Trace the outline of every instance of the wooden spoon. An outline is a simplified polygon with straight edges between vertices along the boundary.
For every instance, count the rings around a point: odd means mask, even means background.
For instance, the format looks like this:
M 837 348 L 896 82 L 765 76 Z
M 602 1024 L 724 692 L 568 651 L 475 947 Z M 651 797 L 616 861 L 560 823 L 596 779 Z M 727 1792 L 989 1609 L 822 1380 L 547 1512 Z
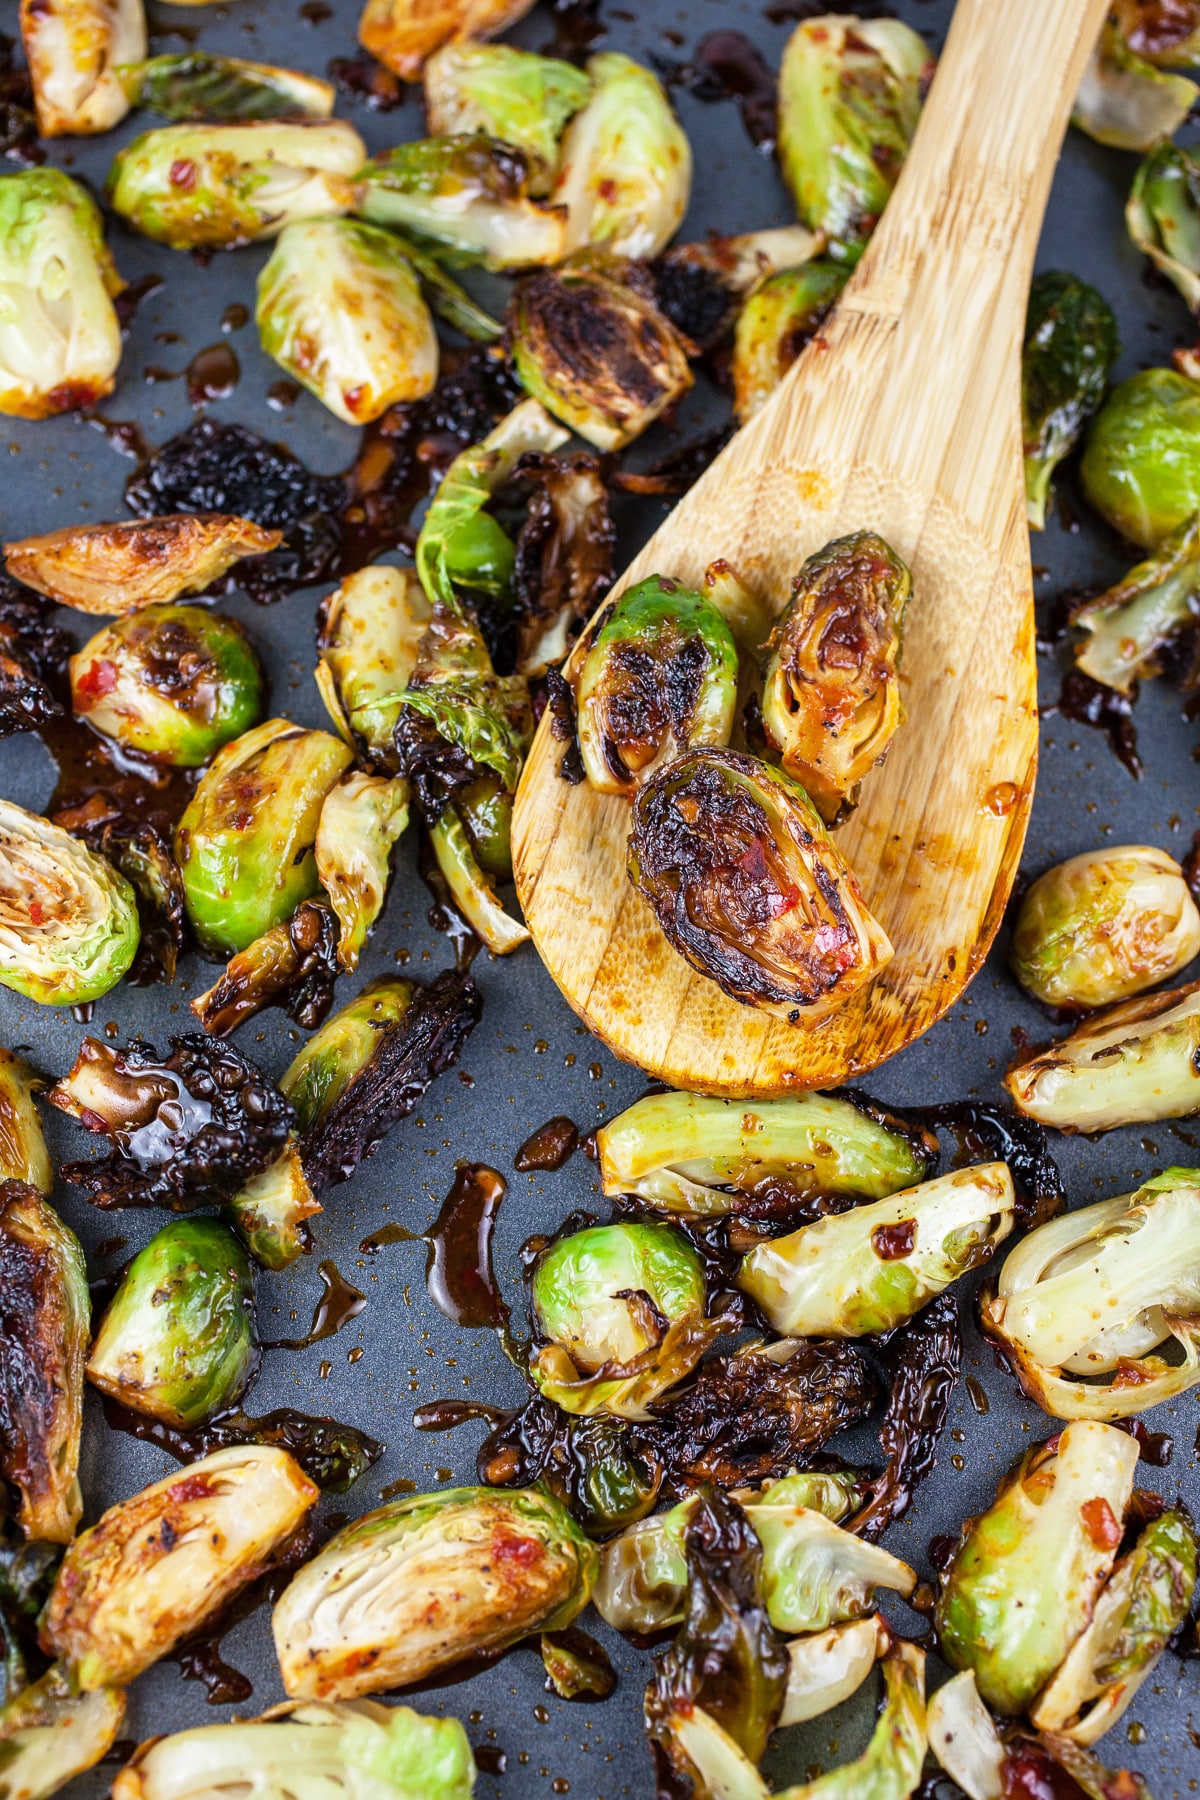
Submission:
M 727 997 L 673 950 L 625 872 L 630 805 L 558 777 L 562 749 L 543 718 L 515 801 L 514 852 L 518 896 L 541 957 L 573 1008 L 618 1055 L 674 1086 L 749 1097 L 836 1085 L 881 1063 L 935 1023 L 979 969 L 997 928 L 1015 875 L 1031 805 L 1037 750 L 1036 664 L 1019 408 L 1020 351 L 1034 251 L 1070 107 L 1108 0 L 960 0 L 911 154 L 886 213 L 838 307 L 763 411 L 731 442 L 637 557 L 615 590 L 657 572 L 694 584 L 720 556 L 780 608 L 804 559 L 827 541 L 859 528 L 877 529 L 909 563 L 914 578 L 900 675 L 907 718 L 836 840 L 897 951 L 878 978 L 818 1027 L 776 1021 Z

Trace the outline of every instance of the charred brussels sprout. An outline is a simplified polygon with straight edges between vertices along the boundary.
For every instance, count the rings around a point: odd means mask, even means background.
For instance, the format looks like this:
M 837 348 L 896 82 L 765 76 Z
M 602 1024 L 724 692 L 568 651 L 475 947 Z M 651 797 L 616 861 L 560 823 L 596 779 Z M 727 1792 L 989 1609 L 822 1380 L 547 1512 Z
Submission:
M 552 200 L 567 209 L 565 252 L 599 244 L 613 254 L 642 259 L 653 258 L 666 247 L 684 218 L 691 192 L 692 160 L 690 143 L 675 117 L 663 87 L 652 72 L 620 53 L 602 53 L 588 59 L 587 75 L 592 84 L 591 98 L 574 116 L 563 138 Z
M 12 1181 L 26 1184 L 47 1197 L 54 1187 L 54 1173 L 34 1096 L 47 1085 L 19 1058 L 8 1050 L 0 1049 L 0 1184 Z
M 1200 512 L 1200 384 L 1171 370 L 1155 368 L 1131 376 L 1112 391 L 1093 424 L 1079 469 L 1086 498 L 1116 530 L 1140 546 L 1154 548 Z
M 385 978 L 369 983 L 358 997 L 339 1010 L 304 1044 L 280 1081 L 280 1089 L 294 1107 L 299 1130 L 303 1135 L 320 1126 L 328 1117 L 337 1100 L 370 1061 L 380 1043 L 382 1034 L 402 1021 L 412 1003 L 413 984 L 397 977 Z
M 652 908 L 669 942 L 693 966 L 737 1000 L 788 1021 L 815 1024 L 871 981 L 893 955 L 888 937 L 866 908 L 857 881 L 826 834 L 821 818 L 798 784 L 748 755 L 727 750 L 701 749 L 685 753 L 652 777 L 637 796 L 628 853 L 628 876 Z
M 323 801 L 353 759 L 349 747 L 327 734 L 274 718 L 224 746 L 205 773 L 177 828 L 174 851 L 183 875 L 187 914 L 203 947 L 216 952 L 235 953 L 244 950 L 319 890 L 313 850 Z
M 352 573 L 322 603 L 319 615 L 317 685 L 332 720 L 346 741 L 362 748 L 371 764 L 395 770 L 395 727 L 430 614 L 429 602 L 414 569 L 378 564 Z
M 479 134 L 415 140 L 384 152 L 360 170 L 355 211 L 376 225 L 397 228 L 455 260 L 501 270 L 557 262 L 565 252 L 566 224 L 562 207 L 543 205 L 530 198 L 528 161 L 519 150 Z
M 1022 1712 L 1042 1689 L 1091 1618 L 1098 1594 L 1114 1563 L 1131 1494 L 1139 1449 L 1125 1433 L 1103 1424 L 1076 1421 L 1054 1439 L 1031 1450 L 1007 1476 L 992 1506 L 965 1525 L 959 1547 L 944 1576 L 936 1615 L 941 1652 L 953 1668 L 973 1670 L 980 1695 L 993 1710 L 1010 1716 Z
M 764 404 L 837 302 L 850 272 L 845 264 L 819 258 L 802 266 L 773 274 L 749 296 L 737 319 L 732 364 L 736 415 L 740 424 L 746 424 Z
M 1021 1112 L 1061 1131 L 1093 1133 L 1125 1125 L 1186 1116 L 1200 1110 L 1200 981 L 1183 988 L 1126 1002 L 1083 1024 L 1067 1038 L 1012 1065 L 1004 1084 Z
M 390 857 L 393 846 L 405 830 L 409 816 L 408 784 L 401 777 L 387 779 L 351 771 L 330 791 L 323 804 L 314 847 L 319 879 L 327 892 L 340 925 L 336 959 L 343 970 L 354 970 L 368 935 L 383 907 L 390 875 Z
M 1127 225 L 1134 244 L 1173 282 L 1192 311 L 1200 311 L 1200 164 L 1182 148 L 1166 142 L 1157 146 L 1139 167 L 1126 208 Z
M 92 406 L 112 391 L 121 351 L 121 334 L 112 298 L 124 288 L 105 242 L 100 212 L 86 190 L 58 169 L 40 168 L 0 176 L 0 412 L 35 419 Z
M 564 658 L 579 624 L 589 618 L 612 583 L 615 531 L 609 508 L 609 499 L 598 458 L 584 450 L 559 457 L 536 451 L 526 453 L 520 460 L 518 480 L 530 489 L 525 519 L 516 538 L 513 586 L 521 611 L 517 640 L 516 669 L 528 678 L 542 675 Z
M 254 1277 L 245 1252 L 228 1228 L 210 1218 L 181 1218 L 170 1223 L 133 1258 L 97 1330 L 87 1365 L 87 1377 L 96 1387 L 134 1410 L 182 1427 L 193 1426 L 234 1404 L 248 1385 L 259 1361 L 253 1317 Z
M 792 600 L 772 633 L 762 697 L 763 722 L 779 748 L 785 770 L 799 781 L 828 823 L 855 803 L 862 780 L 882 759 L 904 716 L 897 678 L 903 623 L 911 588 L 910 571 L 892 549 L 875 533 L 863 531 L 833 542 L 808 559 L 794 583 Z
M 70 1544 L 40 1623 L 42 1648 L 66 1663 L 82 1691 L 125 1685 L 218 1613 L 262 1568 L 264 1561 L 291 1537 L 319 1497 L 319 1491 L 286 1451 L 269 1446 L 252 1445 L 218 1451 L 117 1504 Z
M 39 1680 L 26 1687 L 0 1711 L 0 1768 L 7 1800 L 46 1800 L 72 1779 L 102 1761 L 112 1748 L 125 1715 L 125 1696 L 122 1691 L 106 1690 L 80 1695 L 62 1667 L 54 1664 Z
M 467 40 L 448 43 L 429 59 L 423 74 L 429 132 L 440 137 L 476 133 L 513 145 L 529 159 L 530 192 L 547 192 L 552 182 L 560 138 L 569 118 L 587 102 L 593 88 L 588 76 L 572 64 L 505 44 L 489 45 Z
M 709 600 L 666 577 L 655 575 L 631 587 L 608 609 L 593 639 L 576 684 L 579 747 L 589 782 L 597 791 L 630 795 L 658 768 L 684 750 L 697 745 L 727 745 L 733 725 L 738 681 L 738 657 L 733 635 L 721 614 Z
M 1027 312 L 1022 364 L 1022 412 L 1028 523 L 1042 530 L 1053 471 L 1077 444 L 1087 423 L 1102 402 L 1119 348 L 1116 320 L 1106 300 L 1094 288 L 1070 274 L 1052 271 L 1039 275 L 1032 284 Z
M 705 1214 L 735 1213 L 762 1188 L 790 1190 L 795 1196 L 843 1194 L 877 1200 L 921 1181 L 937 1161 L 932 1142 L 900 1129 L 840 1098 L 823 1095 L 755 1102 L 729 1101 L 687 1093 L 662 1093 L 643 1098 L 598 1131 L 596 1140 L 604 1194 L 628 1194 L 669 1212 Z
M 596 1575 L 597 1554 L 564 1507 L 544 1491 L 460 1488 L 401 1499 L 375 1510 L 340 1532 L 293 1580 L 274 1609 L 273 1629 L 285 1690 L 293 1698 L 334 1700 L 410 1685 L 476 1653 L 502 1650 L 533 1632 L 565 1628 L 586 1605 Z
M 1186 67 L 1194 65 L 1200 52 L 1200 7 L 1195 0 L 1149 0 L 1113 0 L 1109 13 L 1132 51 L 1158 67 Z
M 86 1264 L 77 1238 L 35 1190 L 19 1182 L 0 1183 L 0 1472 L 20 1493 L 19 1523 L 28 1538 L 56 1543 L 69 1543 L 83 1509 L 78 1477 L 83 1387 L 90 1309 Z
M 715 350 L 727 339 L 743 306 L 779 272 L 794 273 L 820 253 L 824 238 L 799 224 L 734 235 L 711 235 L 703 241 L 675 245 L 650 267 L 655 301 L 683 336 L 703 352 Z
M 340 215 L 349 209 L 355 193 L 354 181 L 366 160 L 365 145 L 350 125 L 337 119 L 299 122 L 262 121 L 224 125 L 175 124 L 144 133 L 118 153 L 109 176 L 108 193 L 112 208 L 139 231 L 176 249 L 226 248 L 276 234 L 291 221 Z
M 332 907 L 326 900 L 302 901 L 290 918 L 270 928 L 227 962 L 224 972 L 213 987 L 191 1000 L 190 1008 L 208 1034 L 226 1037 L 246 1020 L 267 1007 L 282 1006 L 299 1025 L 310 1029 L 322 1020 L 330 1007 L 337 970 L 338 923 Z
M 827 235 L 830 255 L 843 262 L 856 263 L 897 181 L 919 120 L 923 99 L 934 68 L 931 52 L 917 33 L 896 19 L 868 20 L 829 15 L 798 26 L 785 48 L 779 83 L 779 146 L 784 175 L 803 223 Z
M 328 117 L 333 111 L 335 91 L 331 84 L 298 71 L 193 50 L 129 63 L 118 72 L 130 104 L 182 122 L 230 122 L 304 117 Z
M 1018 912 L 1011 948 L 1011 964 L 1018 981 L 1036 998 L 1050 1006 L 1094 1008 L 1132 997 L 1176 974 L 1200 952 L 1200 917 L 1179 865 L 1165 853 L 1146 846 L 1128 846 L 1081 854 L 1046 872 L 1028 889 Z
M 1200 616 L 1200 514 L 1166 539 L 1159 549 L 1106 592 L 1074 607 L 1070 620 L 1087 634 L 1075 651 L 1077 666 L 1087 675 L 1125 695 L 1134 695 L 1138 681 L 1158 673 L 1160 654 Z
M 601 450 L 614 451 L 627 446 L 692 386 L 692 378 L 684 345 L 674 328 L 649 298 L 604 270 L 581 267 L 531 276 L 518 285 L 510 304 L 510 329 L 515 367 L 524 387 L 561 421 Z
M 242 558 L 264 554 L 278 547 L 283 535 L 234 514 L 205 513 L 171 515 L 90 526 L 79 525 L 3 545 L 9 573 L 47 598 L 89 614 L 121 615 L 153 603 L 167 603 L 182 594 L 203 592 Z
M 394 237 L 376 227 L 345 219 L 317 219 L 286 225 L 258 279 L 256 318 L 264 351 L 349 425 L 375 420 L 393 404 L 420 399 L 434 387 L 438 368 L 437 337 L 415 273 Z
M 262 708 L 263 682 L 257 658 L 240 626 L 232 620 L 194 605 L 150 605 L 103 628 L 70 661 L 73 710 L 98 731 L 130 749 L 179 767 L 201 767 L 223 746 L 255 724 Z
M 1129 1417 L 1200 1383 L 1200 1171 L 1174 1167 L 1133 1193 L 1067 1213 L 1030 1233 L 1006 1258 L 995 1291 L 982 1305 L 983 1326 L 1014 1369 L 1025 1391 L 1054 1417 L 1107 1420 Z M 1183 1359 L 1169 1362 L 1155 1351 L 1172 1341 Z
M 706 1292 L 702 1262 L 685 1237 L 667 1224 L 621 1222 L 587 1229 L 561 1239 L 542 1254 L 533 1271 L 531 1293 L 534 1318 L 544 1343 L 531 1361 L 529 1373 L 541 1392 L 567 1412 L 586 1414 L 601 1412 L 637 1421 L 649 1418 L 648 1404 L 685 1377 L 728 1322 L 705 1318 Z
M 4 800 L 0 800 L 0 984 L 44 1004 L 80 1005 L 106 994 L 128 971 L 139 945 L 139 925 L 135 894 L 127 881 L 106 861 L 61 828 Z
M 96 134 L 110 130 L 126 116 L 131 103 L 120 77 L 121 65 L 146 57 L 148 28 L 141 0 L 20 0 L 20 25 L 33 91 L 40 136 Z
M 1113 13 L 1105 23 L 1079 86 L 1072 115 L 1072 123 L 1099 143 L 1129 151 L 1149 151 L 1164 138 L 1170 138 L 1187 117 L 1200 92 L 1194 83 L 1180 76 L 1166 74 L 1133 48 Z
M 489 38 L 503 31 L 527 12 L 533 0 L 432 0 L 368 0 L 359 25 L 359 40 L 367 50 L 389 69 L 406 80 L 418 81 L 424 62 L 444 44 Z
M 1008 1165 L 998 1162 L 950 1172 L 907 1191 L 817 1221 L 752 1250 L 743 1260 L 737 1284 L 754 1298 L 777 1331 L 793 1336 L 853 1337 L 893 1330 L 967 1271 L 988 1260 L 1013 1227 L 1015 1201 Z
M 145 1742 L 112 1784 L 114 1800 L 213 1800 L 244 1788 L 249 1770 L 262 1800 L 283 1800 L 334 1791 L 391 1800 L 471 1800 L 475 1767 L 465 1730 L 457 1718 L 432 1719 L 404 1707 L 389 1707 L 363 1701 L 345 1704 L 311 1702 L 300 1706 L 275 1708 L 263 1718 L 191 1729 Z

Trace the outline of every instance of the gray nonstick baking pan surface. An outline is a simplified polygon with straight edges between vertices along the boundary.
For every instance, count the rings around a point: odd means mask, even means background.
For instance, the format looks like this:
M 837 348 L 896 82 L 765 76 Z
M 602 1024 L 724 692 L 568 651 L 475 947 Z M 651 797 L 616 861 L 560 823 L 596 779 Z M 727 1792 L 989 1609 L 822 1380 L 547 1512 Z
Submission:
M 337 1334 L 302 1350 L 270 1350 L 246 1405 L 256 1414 L 283 1405 L 352 1423 L 387 1443 L 385 1455 L 348 1494 L 325 1498 L 321 1510 L 357 1516 L 398 1481 L 422 1490 L 474 1478 L 479 1422 L 437 1436 L 413 1429 L 413 1408 L 444 1397 L 516 1405 L 523 1386 L 493 1333 L 455 1327 L 426 1292 L 424 1244 L 406 1240 L 365 1255 L 361 1240 L 391 1222 L 419 1234 L 434 1220 L 461 1158 L 493 1165 L 509 1181 L 494 1237 L 495 1268 L 511 1303 L 521 1306 L 520 1244 L 597 1199 L 594 1166 L 579 1152 L 556 1174 L 517 1174 L 513 1154 L 539 1123 L 566 1113 L 584 1132 L 634 1100 L 645 1081 L 586 1034 L 527 946 L 506 961 L 476 960 L 485 1012 L 460 1061 L 352 1180 L 328 1195 L 311 1256 L 258 1284 L 261 1337 L 303 1337 L 322 1291 L 317 1263 L 329 1258 L 367 1303 Z M 161 379 L 206 346 L 227 341 L 240 359 L 240 382 L 210 412 L 284 441 L 318 471 L 337 471 L 353 461 L 358 436 L 305 394 L 277 411 L 267 397 L 280 372 L 258 349 L 253 323 L 222 338 L 222 317 L 234 302 L 251 309 L 264 246 L 198 260 L 163 249 L 113 223 L 111 238 L 123 276 L 165 278 L 136 311 L 107 418 L 134 422 L 157 445 L 192 421 L 186 381 Z M 568 1704 L 547 1691 L 537 1649 L 523 1646 L 479 1675 L 411 1697 L 422 1710 L 459 1715 L 484 1755 L 476 1789 L 482 1800 L 570 1793 L 579 1800 L 650 1799 L 653 1788 L 640 1717 L 648 1660 L 588 1614 L 581 1622 L 607 1645 L 621 1680 L 608 1702 Z M 1042 654 L 1042 762 L 1023 867 L 1030 875 L 1073 853 L 1120 842 L 1151 842 L 1182 858 L 1200 821 L 1196 728 L 1166 682 L 1146 684 L 1135 712 L 1144 771 L 1136 782 L 1099 733 L 1056 714 L 1061 651 Z M 1038 261 L 1096 282 L 1117 311 L 1124 346 L 1117 376 L 1160 362 L 1195 335 L 1175 291 L 1147 283 L 1121 216 L 1136 161 L 1070 133 L 1054 186 Z M 1012 1459 L 1054 1427 L 997 1366 L 973 1328 L 973 1281 L 959 1284 L 968 1353 L 936 1470 L 887 1544 L 929 1576 L 928 1543 L 987 1502 Z M 935 1029 L 862 1084 L 876 1097 L 903 1105 L 1001 1096 L 1000 1078 L 1022 1036 L 1046 1038 L 1047 1021 L 1005 972 L 1005 933 L 965 997 Z M 133 466 L 91 423 L 69 417 L 46 423 L 0 422 L 0 520 L 5 538 L 125 516 L 122 487 Z M 200 47 L 324 73 L 332 58 L 354 55 L 358 1 L 237 0 L 203 9 L 162 7 L 154 16 L 162 50 L 185 47 L 171 27 L 197 32 Z M 790 209 L 774 164 L 751 144 L 733 102 L 707 102 L 680 86 L 674 96 L 696 152 L 696 186 L 682 238 L 783 223 Z M 0 989 L 0 1039 L 57 1076 L 69 1067 L 85 1029 L 123 1040 L 139 1032 L 157 1044 L 194 1025 L 186 1002 L 211 982 L 210 966 L 186 958 L 173 988 L 120 988 L 98 1003 L 91 1026 Z M 1108 1762 L 1140 1768 L 1158 1800 L 1200 1791 L 1200 1663 L 1167 1655 L 1102 1748 Z M 721 27 L 743 31 L 776 66 L 791 25 L 766 19 L 759 0 L 641 0 L 636 10 L 601 4 L 606 47 L 681 63 L 704 34 Z M 266 609 L 238 595 L 220 603 L 244 622 L 270 673 L 273 711 L 314 726 L 327 723 L 312 679 L 314 611 L 323 591 L 309 589 Z M 1165 1125 L 1051 1143 L 1074 1205 L 1126 1191 L 1160 1167 L 1200 1159 L 1188 1128 Z M 450 943 L 431 928 L 410 834 L 360 975 L 340 985 L 335 1005 L 396 964 L 428 976 L 453 960 Z M 1073 500 L 1069 472 L 1047 531 L 1033 539 L 1040 611 L 1066 589 L 1110 582 L 1132 559 Z M 161 1450 L 110 1430 L 88 1393 L 82 1471 L 87 1521 L 175 1466 Z M 125 1734 L 136 1739 L 230 1716 L 168 1660 L 134 1683 Z M 165 1223 L 161 1212 L 98 1213 L 69 1188 L 55 1198 L 87 1249 L 93 1277 L 111 1272 Z M 768 1768 L 780 1780 L 856 1756 L 871 1724 L 863 1699 L 790 1734 Z M 1167 1467 L 1141 1467 L 1138 1481 L 1200 1507 L 1195 1446 L 1200 1409 L 1195 1391 L 1149 1415 L 1175 1442 Z M 283 1698 L 264 1608 L 228 1633 L 221 1654 L 254 1685 L 236 1711 L 248 1717 Z M 51 761 L 35 736 L 0 743 L 0 793 L 40 811 L 54 786 Z M 244 1025 L 236 1041 L 274 1077 L 288 1065 L 301 1034 L 277 1011 Z M 115 149 L 147 122 L 134 119 L 106 138 L 56 141 L 51 157 L 100 188 Z M 372 149 L 422 133 L 419 94 L 388 115 L 338 99 Z M 714 403 L 713 393 L 693 395 L 683 416 L 638 448 L 649 458 L 698 433 Z M 952 0 L 897 0 L 894 11 L 941 46 Z M 623 514 L 622 562 L 666 511 L 662 501 Z M 91 1148 L 68 1120 L 47 1118 L 55 1157 L 86 1155 Z M 535 48 L 550 38 L 548 8 L 539 5 L 513 36 Z M 868 1428 L 835 1443 L 851 1460 L 878 1457 Z M 78 1793 L 102 1793 L 113 1771 L 100 1768 L 74 1785 Z M 81 643 L 90 622 L 61 615 Z

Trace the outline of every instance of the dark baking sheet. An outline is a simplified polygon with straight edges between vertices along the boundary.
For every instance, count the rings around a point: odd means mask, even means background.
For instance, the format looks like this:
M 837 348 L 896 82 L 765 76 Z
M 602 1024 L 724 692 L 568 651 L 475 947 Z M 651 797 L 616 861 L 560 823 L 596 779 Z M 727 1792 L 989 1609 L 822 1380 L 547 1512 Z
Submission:
M 473 1478 L 480 1424 L 435 1437 L 412 1429 L 413 1407 L 445 1396 L 515 1403 L 522 1387 L 492 1334 L 457 1330 L 426 1295 L 422 1244 L 401 1242 L 367 1258 L 359 1241 L 389 1220 L 419 1232 L 433 1220 L 460 1157 L 494 1164 L 510 1181 L 496 1236 L 496 1266 L 511 1298 L 518 1297 L 521 1241 L 595 1199 L 594 1167 L 579 1154 L 557 1175 L 516 1175 L 512 1154 L 537 1124 L 566 1112 L 585 1130 L 634 1099 L 643 1081 L 586 1035 L 528 948 L 505 962 L 479 959 L 485 1013 L 461 1063 L 352 1181 L 332 1193 L 315 1230 L 317 1253 L 282 1276 L 260 1276 L 261 1335 L 302 1334 L 320 1292 L 316 1260 L 327 1257 L 368 1296 L 365 1310 L 337 1336 L 303 1351 L 267 1354 L 251 1410 L 287 1405 L 348 1420 L 387 1442 L 386 1455 L 350 1494 L 324 1501 L 325 1510 L 365 1512 L 386 1485 L 408 1478 L 420 1488 Z M 592 1616 L 583 1621 L 608 1644 L 622 1680 L 606 1704 L 567 1705 L 545 1691 L 537 1653 L 524 1647 L 475 1679 L 415 1697 L 420 1708 L 463 1717 L 473 1741 L 505 1753 L 506 1773 L 480 1772 L 478 1795 L 648 1800 L 652 1790 L 639 1710 L 648 1663 Z M 1162 683 L 1149 685 L 1136 709 L 1145 773 L 1135 784 L 1099 734 L 1047 712 L 1042 729 L 1042 767 L 1023 867 L 1033 873 L 1069 854 L 1109 843 L 1147 841 L 1183 855 L 1200 820 L 1194 725 L 1183 719 L 1179 693 Z M 185 427 L 192 415 L 183 381 L 147 382 L 147 369 L 182 370 L 196 350 L 221 339 L 221 315 L 234 300 L 250 306 L 265 248 L 215 256 L 207 267 L 116 228 L 113 247 L 127 279 L 156 271 L 166 283 L 139 307 L 107 416 L 138 421 L 154 443 Z M 1144 280 L 1120 212 L 1135 162 L 1071 134 L 1054 187 L 1039 261 L 1094 279 L 1118 311 L 1124 345 L 1119 374 L 1159 361 L 1193 335 L 1181 300 Z M 968 994 L 930 1034 L 865 1083 L 878 1097 L 911 1104 L 998 1094 L 1016 1034 L 1047 1035 L 1046 1021 L 1005 974 L 1004 935 Z M 928 1574 L 927 1543 L 988 1500 L 1004 1467 L 1050 1423 L 1018 1394 L 968 1325 L 967 1368 L 989 1397 L 984 1417 L 960 1388 L 938 1470 L 888 1543 Z M 89 423 L 70 418 L 46 424 L 0 421 L 0 520 L 5 538 L 123 514 L 122 484 L 132 468 Z M 784 222 L 788 206 L 774 166 L 750 145 L 734 106 L 677 93 L 678 106 L 696 150 L 696 187 L 684 236 Z M 331 9 L 282 0 L 237 0 L 231 5 L 161 9 L 157 26 L 197 28 L 204 47 L 323 72 L 332 57 L 352 54 L 358 0 L 335 0 Z M 1200 1787 L 1200 1664 L 1167 1656 L 1103 1748 L 1143 1770 L 1158 1800 L 1171 1800 Z M 765 20 L 758 0 L 644 1 L 636 12 L 605 6 L 606 44 L 644 59 L 682 59 L 706 31 L 738 27 L 776 63 L 789 27 Z M 281 415 L 266 400 L 279 371 L 258 350 L 252 325 L 230 337 L 243 369 L 238 389 L 212 412 L 284 439 L 321 471 L 349 464 L 357 436 L 304 394 Z M 1170 1124 L 1053 1146 L 1076 1204 L 1126 1190 L 1160 1166 L 1192 1160 L 1194 1137 Z M 312 679 L 312 625 L 318 590 L 267 609 L 232 599 L 268 665 L 275 711 L 315 726 L 326 722 Z M 362 966 L 365 979 L 405 961 L 419 975 L 447 965 L 451 949 L 427 924 L 428 897 L 406 841 L 388 907 Z M 1111 579 L 1127 560 L 1100 527 L 1061 511 L 1034 544 L 1038 597 Z M 108 1430 L 89 1394 L 82 1472 L 88 1519 L 172 1466 L 163 1453 Z M 211 979 L 205 965 L 187 961 L 173 990 L 118 990 L 97 1005 L 94 1024 L 159 1040 L 192 1024 L 186 1001 Z M 126 1732 L 137 1738 L 229 1716 L 167 1661 L 134 1684 Z M 0 1037 L 55 1074 L 68 1068 L 83 1030 L 68 1014 L 35 1007 L 0 989 Z M 103 1274 L 161 1227 L 161 1214 L 98 1215 L 70 1190 L 56 1197 Z M 870 1722 L 865 1702 L 788 1735 L 788 1776 L 856 1755 Z M 1142 1469 L 1141 1482 L 1200 1505 L 1194 1448 L 1200 1409 L 1194 1392 L 1151 1416 L 1176 1442 L 1169 1467 Z M 264 1612 L 232 1631 L 223 1654 L 254 1682 L 243 1716 L 283 1697 Z M 35 738 L 0 743 L 0 792 L 35 809 L 52 791 L 51 762 Z M 245 1026 L 238 1040 L 273 1075 L 283 1071 L 300 1036 L 279 1012 Z M 105 139 L 60 142 L 53 157 L 100 186 L 115 146 L 139 128 L 133 121 Z M 385 116 L 339 101 L 373 148 L 421 133 L 419 100 Z M 952 9 L 950 0 L 898 0 L 895 11 L 940 44 Z M 624 518 L 627 552 L 666 510 L 655 502 Z M 56 1155 L 81 1153 L 79 1132 L 55 1116 L 48 1127 Z M 536 48 L 549 37 L 548 8 L 538 7 L 516 35 Z M 691 434 L 706 408 L 701 396 L 659 448 Z M 1042 702 L 1056 700 L 1060 670 L 1052 654 L 1042 659 Z M 94 1250 L 117 1231 L 127 1245 L 98 1263 Z M 869 1432 L 846 1444 L 847 1454 L 873 1455 Z M 108 1784 L 102 1769 L 75 1785 L 97 1794 Z M 87 622 L 65 615 L 82 642 Z M 968 1320 L 971 1282 L 959 1288 Z

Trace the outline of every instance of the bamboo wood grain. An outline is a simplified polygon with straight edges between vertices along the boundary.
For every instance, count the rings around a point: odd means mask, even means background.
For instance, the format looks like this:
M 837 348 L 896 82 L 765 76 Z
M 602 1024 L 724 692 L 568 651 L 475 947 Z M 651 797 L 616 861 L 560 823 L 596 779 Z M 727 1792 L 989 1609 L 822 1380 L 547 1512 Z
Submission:
M 1020 350 L 1034 251 L 1069 110 L 1107 0 L 960 0 L 921 125 L 896 191 L 841 304 L 759 416 L 740 432 L 664 523 L 613 591 L 657 571 L 693 584 L 719 556 L 781 608 L 803 559 L 827 541 L 857 528 L 875 528 L 903 555 L 914 573 L 900 679 L 908 718 L 837 840 L 897 952 L 874 983 L 819 1027 L 779 1023 L 728 998 L 673 951 L 625 874 L 628 803 L 558 779 L 560 747 L 543 718 L 515 803 L 514 854 L 518 894 L 540 955 L 574 1009 L 621 1056 L 675 1086 L 748 1097 L 832 1086 L 874 1067 L 928 1028 L 963 990 L 986 956 L 1014 879 L 1031 805 L 1037 754 L 1036 676 L 1030 555 L 1025 518 L 1019 402 Z

